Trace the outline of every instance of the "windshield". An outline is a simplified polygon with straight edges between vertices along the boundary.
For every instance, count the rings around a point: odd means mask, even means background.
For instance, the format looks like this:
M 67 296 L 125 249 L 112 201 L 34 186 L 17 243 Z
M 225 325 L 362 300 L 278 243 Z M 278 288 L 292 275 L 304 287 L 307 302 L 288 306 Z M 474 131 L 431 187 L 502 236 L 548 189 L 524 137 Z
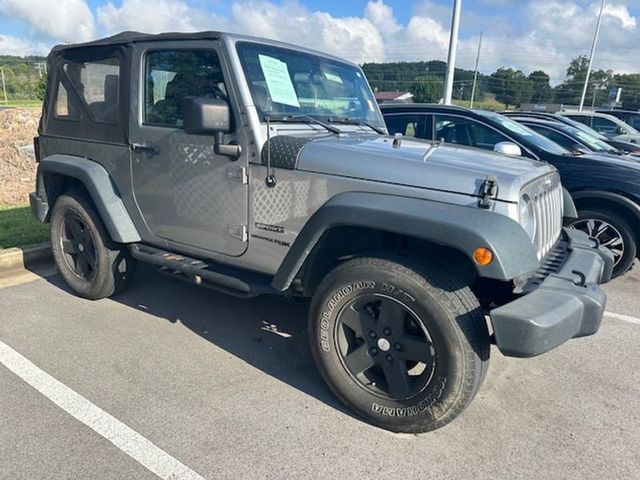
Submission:
M 503 115 L 491 112 L 481 111 L 477 111 L 481 114 L 497 123 L 502 127 L 520 139 L 529 143 L 535 147 L 552 154 L 562 155 L 570 152 L 547 138 L 527 127 Z
M 574 128 L 567 126 L 568 133 L 574 136 L 593 151 L 606 152 L 615 152 L 616 150 L 612 146 L 601 140 L 580 129 Z
M 256 43 L 239 42 L 237 48 L 246 79 L 261 120 L 268 116 L 273 120 L 290 116 L 306 116 L 325 121 L 342 121 L 348 119 L 354 122 L 365 122 L 379 128 L 384 128 L 384 123 L 370 88 L 362 72 L 358 67 L 316 55 L 289 49 Z
M 608 138 L 590 127 L 582 123 L 565 116 L 563 116 L 559 121 L 580 130 L 598 139 L 602 140 L 606 140 Z

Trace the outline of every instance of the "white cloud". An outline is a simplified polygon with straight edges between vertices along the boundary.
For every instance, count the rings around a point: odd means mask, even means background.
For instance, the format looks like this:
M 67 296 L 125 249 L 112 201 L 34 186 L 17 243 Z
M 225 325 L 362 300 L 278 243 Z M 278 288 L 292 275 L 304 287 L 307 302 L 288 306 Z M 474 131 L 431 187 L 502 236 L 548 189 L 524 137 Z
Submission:
M 36 32 L 41 36 L 51 40 L 55 43 L 67 41 L 85 41 L 94 37 L 95 33 L 93 15 L 85 0 L 0 0 L 0 17 L 24 20 Z
M 277 39 L 332 53 L 359 63 L 367 62 L 447 59 L 451 7 L 439 0 L 416 0 L 410 18 L 405 22 L 399 22 L 392 7 L 383 0 L 370 0 L 359 16 L 339 17 L 323 10 L 321 1 L 313 10 L 294 0 L 235 0 L 223 15 L 215 13 L 220 2 L 205 2 L 201 0 L 106 0 L 96 9 L 95 18 L 83 0 L 0 0 L 0 14 L 20 18 L 31 25 L 31 31 L 22 47 L 62 40 L 84 40 L 90 37 L 110 35 L 122 30 L 136 30 L 150 32 L 218 29 Z M 600 0 L 481 0 L 494 10 L 481 9 L 473 10 L 464 4 L 457 64 L 461 68 L 473 68 L 480 31 L 484 32 L 480 66 L 483 72 L 489 73 L 502 66 L 514 67 L 527 73 L 540 69 L 545 70 L 555 82 L 561 81 L 571 58 L 589 52 Z M 629 54 L 640 44 L 640 27 L 636 18 L 622 0 L 609 0 L 605 13 L 594 67 L 626 72 L 640 71 L 640 57 Z M 0 53 L 11 48 L 0 43 Z M 491 16 L 492 11 L 502 12 Z
M 97 8 L 96 16 L 101 29 L 109 33 L 114 33 L 124 30 L 131 30 L 155 33 L 166 31 L 190 31 L 211 29 L 211 21 L 215 21 L 215 16 L 193 7 L 184 1 L 178 0 L 124 0 L 119 7 L 110 2 Z
M 48 45 L 41 43 L 33 43 L 14 36 L 4 35 L 0 35 L 0 53 L 5 55 L 24 56 L 36 54 L 45 55 L 49 49 Z

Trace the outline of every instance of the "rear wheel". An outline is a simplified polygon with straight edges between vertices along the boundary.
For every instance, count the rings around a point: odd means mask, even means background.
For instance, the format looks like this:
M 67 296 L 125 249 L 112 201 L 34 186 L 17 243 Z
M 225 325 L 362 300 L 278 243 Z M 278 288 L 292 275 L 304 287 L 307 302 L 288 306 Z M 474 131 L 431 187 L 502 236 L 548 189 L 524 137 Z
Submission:
M 373 424 L 397 432 L 422 432 L 439 428 L 454 419 L 471 403 L 485 376 L 489 355 L 489 337 L 487 326 L 475 296 L 462 282 L 443 268 L 434 264 L 424 267 L 412 262 L 373 258 L 361 258 L 348 261 L 331 272 L 321 283 L 311 305 L 310 317 L 311 347 L 320 372 L 337 397 L 358 415 Z
M 54 260 L 61 275 L 69 286 L 80 296 L 91 299 L 97 299 L 110 296 L 122 290 L 130 281 L 135 270 L 135 260 L 130 256 L 126 247 L 112 242 L 99 216 L 90 202 L 80 193 L 70 193 L 61 196 L 57 199 L 51 215 L 51 241 Z
M 576 229 L 586 232 L 589 236 L 598 240 L 601 245 L 607 247 L 614 254 L 614 264 L 613 275 L 614 277 L 622 275 L 630 269 L 637 255 L 637 248 L 635 239 L 631 228 L 626 220 L 616 213 L 607 211 L 587 210 L 583 210 L 579 212 L 579 219 L 571 223 L 570 227 Z

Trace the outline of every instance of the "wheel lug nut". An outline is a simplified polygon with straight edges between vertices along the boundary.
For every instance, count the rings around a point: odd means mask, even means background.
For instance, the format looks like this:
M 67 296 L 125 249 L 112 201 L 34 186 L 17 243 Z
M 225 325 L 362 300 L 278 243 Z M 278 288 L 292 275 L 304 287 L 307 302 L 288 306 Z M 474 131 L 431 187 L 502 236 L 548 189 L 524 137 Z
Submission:
M 386 357 L 385 357 L 388 362 L 391 362 L 393 360 L 393 356 L 391 354 L 387 354 Z
M 391 333 L 391 329 L 389 327 L 385 327 L 383 331 L 383 333 L 387 336 L 389 336 Z
M 370 331 L 369 333 L 369 337 L 372 338 L 376 338 L 376 333 L 374 331 Z
M 394 346 L 395 350 L 397 351 L 401 351 L 402 349 L 402 345 L 400 343 L 396 343 Z
M 374 347 L 372 347 L 371 349 L 370 347 L 370 351 L 369 349 L 371 355 L 376 355 L 378 353 L 378 349 Z

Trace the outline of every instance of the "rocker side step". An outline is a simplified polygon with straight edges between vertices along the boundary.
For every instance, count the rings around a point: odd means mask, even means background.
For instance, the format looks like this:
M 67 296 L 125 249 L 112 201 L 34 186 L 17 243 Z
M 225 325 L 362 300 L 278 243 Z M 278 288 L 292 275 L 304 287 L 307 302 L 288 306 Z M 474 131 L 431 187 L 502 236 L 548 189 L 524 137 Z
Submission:
M 271 286 L 271 277 L 239 269 L 215 262 L 209 262 L 153 247 L 145 245 L 134 244 L 129 247 L 132 256 L 137 259 L 160 267 L 161 271 L 181 274 L 193 283 L 236 295 L 247 297 L 276 292 Z

